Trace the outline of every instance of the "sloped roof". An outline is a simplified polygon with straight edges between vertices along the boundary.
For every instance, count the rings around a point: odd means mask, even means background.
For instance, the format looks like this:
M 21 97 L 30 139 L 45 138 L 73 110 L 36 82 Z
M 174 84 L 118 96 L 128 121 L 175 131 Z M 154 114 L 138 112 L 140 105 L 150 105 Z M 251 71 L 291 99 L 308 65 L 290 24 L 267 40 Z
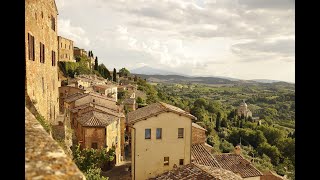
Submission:
M 202 165 L 213 167 L 221 167 L 217 161 L 214 157 L 206 148 L 204 144 L 192 144 L 191 149 L 192 162 Z
M 151 178 L 148 180 L 187 180 L 191 179 L 198 180 L 223 180 L 227 179 L 234 180 L 239 180 L 243 179 L 239 176 L 229 171 L 225 170 L 221 168 L 216 168 L 208 167 L 192 163 L 186 165 L 180 166 L 172 170 L 166 172 L 157 176 L 158 177 Z
M 82 114 L 76 119 L 82 126 L 93 127 L 104 127 L 110 124 L 119 118 L 115 117 L 117 116 L 110 115 L 103 113 L 95 111 L 89 111 L 89 112 Z
M 133 123 L 141 120 L 145 120 L 147 118 L 167 111 L 175 113 L 186 116 L 192 119 L 196 119 L 196 117 L 185 111 L 179 108 L 162 102 L 157 102 L 159 103 L 154 103 L 147 106 L 128 113 L 127 115 L 128 119 L 128 123 Z
M 69 110 L 74 113 L 79 111 L 80 110 L 85 109 L 90 107 L 94 107 L 95 109 L 100 110 L 108 114 L 113 115 L 119 117 L 124 117 L 126 116 L 122 113 L 117 112 L 108 108 L 109 107 L 102 106 L 102 105 L 90 102 L 91 103 L 82 104 L 84 105 L 77 106 L 72 109 Z
M 218 154 L 214 155 L 215 158 L 218 162 L 222 168 L 229 170 L 235 173 L 239 173 L 243 178 L 251 177 L 262 176 L 263 174 L 257 169 L 247 160 L 240 155 L 235 154 L 231 153 L 224 153 L 222 154 Z
M 86 93 L 77 93 L 70 95 L 65 98 L 64 101 L 68 103 L 75 101 L 84 97 L 85 97 L 89 95 Z
M 207 131 L 206 129 L 195 123 L 192 123 L 192 127 L 194 127 L 202 130 Z

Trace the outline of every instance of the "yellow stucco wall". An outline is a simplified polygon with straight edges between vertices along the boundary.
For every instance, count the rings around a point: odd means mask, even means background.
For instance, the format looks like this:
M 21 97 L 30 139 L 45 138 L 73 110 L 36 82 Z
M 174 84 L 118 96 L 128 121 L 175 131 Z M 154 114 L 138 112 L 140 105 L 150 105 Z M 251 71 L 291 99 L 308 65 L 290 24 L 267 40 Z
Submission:
M 155 116 L 151 117 L 146 120 L 135 123 L 133 126 L 136 130 L 132 129 L 132 173 L 133 177 L 137 180 L 141 180 L 156 176 L 166 171 L 173 169 L 173 165 L 175 164 L 179 167 L 179 159 L 184 159 L 184 164 L 189 164 L 191 155 L 191 124 L 192 122 L 190 118 L 183 116 L 170 112 L 166 112 Z M 156 128 L 162 128 L 162 139 L 156 139 Z M 151 128 L 151 139 L 145 139 L 145 129 L 149 129 L 147 128 Z M 184 138 L 178 138 L 178 128 L 184 128 Z M 169 166 L 164 166 L 164 157 L 169 157 Z
M 252 177 L 244 178 L 244 180 L 260 180 L 260 176 L 255 176 L 257 177 Z
M 116 147 L 116 151 L 115 149 L 116 155 L 116 163 L 117 165 L 120 161 L 121 153 L 121 149 L 120 145 L 121 143 L 120 126 L 120 118 L 116 121 L 115 121 L 107 126 L 107 139 L 106 137 L 107 150 L 109 150 L 114 144 Z M 118 143 L 116 145 L 116 138 L 117 136 L 117 141 Z

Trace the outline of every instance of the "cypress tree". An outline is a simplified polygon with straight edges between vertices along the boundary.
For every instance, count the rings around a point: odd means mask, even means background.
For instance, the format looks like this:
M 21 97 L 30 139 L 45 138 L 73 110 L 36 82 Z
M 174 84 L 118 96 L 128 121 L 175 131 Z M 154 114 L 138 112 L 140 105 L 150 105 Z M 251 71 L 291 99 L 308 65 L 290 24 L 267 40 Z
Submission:
M 95 61 L 94 70 L 98 70 L 98 57 L 96 55 Z
M 113 81 L 116 82 L 117 82 L 116 75 L 116 69 L 114 67 L 113 74 Z

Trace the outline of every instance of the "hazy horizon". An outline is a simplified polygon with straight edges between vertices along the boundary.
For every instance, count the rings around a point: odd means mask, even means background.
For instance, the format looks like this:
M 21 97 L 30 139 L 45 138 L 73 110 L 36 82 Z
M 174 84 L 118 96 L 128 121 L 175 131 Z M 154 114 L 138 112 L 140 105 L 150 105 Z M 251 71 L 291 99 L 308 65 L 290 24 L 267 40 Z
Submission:
M 267 0 L 263 1 L 251 0 L 215 0 L 210 1 L 204 0 L 152 0 L 148 1 L 138 0 L 125 1 L 121 0 L 56 0 L 58 11 L 58 35 L 74 40 L 74 46 L 93 51 L 94 55 L 98 57 L 100 63 L 104 63 L 109 69 L 126 67 L 130 70 L 145 66 L 195 76 L 221 76 L 246 80 L 253 79 L 266 79 L 290 82 L 295 83 L 295 12 L 293 0 Z

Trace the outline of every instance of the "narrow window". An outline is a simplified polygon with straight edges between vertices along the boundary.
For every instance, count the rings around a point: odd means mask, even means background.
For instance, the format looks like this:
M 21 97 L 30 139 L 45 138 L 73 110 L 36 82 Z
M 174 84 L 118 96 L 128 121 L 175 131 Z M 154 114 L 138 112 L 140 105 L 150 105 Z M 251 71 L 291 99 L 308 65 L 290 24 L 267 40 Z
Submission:
M 178 138 L 183 138 L 184 136 L 184 128 L 178 128 Z
M 91 148 L 96 149 L 98 148 L 98 144 L 95 142 L 91 144 Z
M 42 83 L 43 95 L 45 93 L 44 84 L 44 77 L 42 77 Z
M 169 164 L 169 157 L 164 157 L 164 166 L 168 166 Z
M 65 50 L 66 48 L 66 43 L 65 45 Z
M 32 36 L 29 32 L 28 34 L 28 52 L 29 60 L 30 60 L 34 61 L 35 60 L 34 45 L 34 36 Z
M 93 102 L 95 102 L 95 99 L 93 99 Z
M 52 15 L 51 18 L 51 26 L 52 30 L 56 31 L 55 30 L 56 28 L 55 27 L 55 19 Z
M 45 63 L 45 45 L 40 42 L 40 61 L 41 63 Z
M 156 139 L 162 139 L 162 128 L 157 128 L 156 131 Z
M 179 165 L 184 165 L 184 159 L 179 159 Z
M 42 19 L 44 16 L 43 15 L 43 11 L 41 11 L 41 15 Z
M 62 47 L 62 42 L 61 44 L 61 49 Z
M 55 51 L 52 51 L 52 66 L 55 66 L 56 64 L 56 60 Z
M 151 129 L 145 129 L 145 139 L 151 139 Z

